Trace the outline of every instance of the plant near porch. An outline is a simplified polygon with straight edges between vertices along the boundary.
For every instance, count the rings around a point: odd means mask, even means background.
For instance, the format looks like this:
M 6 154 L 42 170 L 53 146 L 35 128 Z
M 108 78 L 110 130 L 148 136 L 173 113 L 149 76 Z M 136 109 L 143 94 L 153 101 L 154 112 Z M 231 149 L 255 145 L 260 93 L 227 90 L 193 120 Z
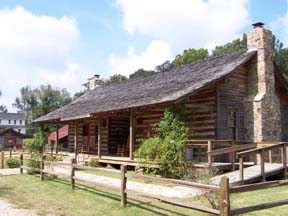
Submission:
M 138 150 L 136 151 L 136 155 L 141 161 L 143 163 L 151 162 L 152 161 L 159 164 L 159 168 L 155 169 L 149 169 L 149 171 L 153 171 L 155 174 L 159 174 L 168 177 L 177 178 L 181 178 L 186 168 L 186 164 L 184 152 L 185 144 L 185 140 L 187 140 L 187 132 L 188 130 L 184 123 L 185 118 L 184 109 L 173 109 L 165 111 L 163 117 L 159 123 L 155 124 L 153 129 L 154 133 L 154 137 L 145 140 Z

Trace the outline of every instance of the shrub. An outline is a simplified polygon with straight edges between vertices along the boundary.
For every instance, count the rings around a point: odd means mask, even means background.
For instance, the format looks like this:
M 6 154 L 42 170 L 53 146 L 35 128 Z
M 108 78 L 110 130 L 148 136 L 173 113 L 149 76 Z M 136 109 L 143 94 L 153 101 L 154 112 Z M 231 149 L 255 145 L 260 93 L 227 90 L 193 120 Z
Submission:
M 25 166 L 32 168 L 40 168 L 40 161 L 38 161 L 31 159 L 32 160 L 28 160 L 24 162 Z
M 89 160 L 88 166 L 93 167 L 99 167 L 100 165 L 97 159 L 93 158 Z
M 6 160 L 6 164 L 8 168 L 19 168 L 20 167 L 20 163 L 18 159 L 16 158 L 9 158 Z
M 41 132 L 39 132 L 35 134 L 33 138 L 28 139 L 24 139 L 24 148 L 30 152 L 31 153 L 38 153 L 42 151 L 43 147 L 44 146 L 46 141 L 44 140 L 46 140 Z
M 184 110 L 180 109 L 171 109 L 173 110 L 165 111 L 163 117 L 158 124 L 155 124 L 153 130 L 155 132 L 155 136 L 144 141 L 140 148 L 136 152 L 136 157 L 140 158 L 141 162 L 145 163 L 153 161 L 159 164 L 159 168 L 153 172 L 158 172 L 166 177 L 181 178 L 186 167 L 185 154 L 184 155 L 185 146 L 185 142 L 187 139 L 187 129 L 184 124 Z

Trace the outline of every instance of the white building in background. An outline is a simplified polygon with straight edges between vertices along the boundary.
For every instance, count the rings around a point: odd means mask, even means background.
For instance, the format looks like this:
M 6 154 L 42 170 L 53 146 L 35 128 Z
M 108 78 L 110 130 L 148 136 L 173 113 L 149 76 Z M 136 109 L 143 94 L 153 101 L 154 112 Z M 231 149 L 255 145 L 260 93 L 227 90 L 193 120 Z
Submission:
M 26 134 L 26 129 L 25 114 L 21 113 L 0 113 L 0 128 L 12 128 L 16 131 L 23 134 Z

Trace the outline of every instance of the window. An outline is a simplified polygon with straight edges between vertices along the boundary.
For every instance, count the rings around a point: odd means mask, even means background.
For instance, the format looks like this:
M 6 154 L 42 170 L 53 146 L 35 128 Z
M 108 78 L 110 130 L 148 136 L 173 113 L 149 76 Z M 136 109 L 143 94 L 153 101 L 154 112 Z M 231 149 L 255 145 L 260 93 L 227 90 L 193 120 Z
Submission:
M 15 119 L 14 122 L 15 126 L 17 122 Z
M 83 133 L 82 131 L 83 136 L 88 136 L 89 134 L 89 124 L 85 124 L 84 126 L 83 124 Z
M 228 118 L 228 137 L 229 135 L 228 139 L 237 140 L 239 139 L 239 127 L 238 112 L 236 111 L 229 111 Z
M 8 120 L 8 124 L 11 124 L 11 120 Z
M 18 129 L 18 132 L 21 133 L 21 129 Z
M 22 120 L 21 120 L 19 122 L 22 126 Z

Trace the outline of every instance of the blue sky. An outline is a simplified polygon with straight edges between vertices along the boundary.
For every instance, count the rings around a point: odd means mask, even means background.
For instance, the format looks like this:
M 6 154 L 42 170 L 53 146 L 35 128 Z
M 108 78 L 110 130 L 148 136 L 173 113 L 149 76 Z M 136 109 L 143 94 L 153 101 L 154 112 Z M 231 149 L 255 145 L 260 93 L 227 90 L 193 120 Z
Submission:
M 49 83 L 57 87 L 66 88 L 72 92 L 78 91 L 84 81 L 95 73 L 100 74 L 104 79 L 115 73 L 127 75 L 140 68 L 151 69 L 168 59 L 172 60 L 175 55 L 181 52 L 186 48 L 198 48 L 203 47 L 211 50 L 216 45 L 223 44 L 232 40 L 251 30 L 251 23 L 258 21 L 263 21 L 284 44 L 288 44 L 288 27 L 287 0 L 281 0 L 179 0 L 101 0 L 96 1 L 88 0 L 79 1 L 75 0 L 51 0 L 47 1 L 31 0 L 0 0 L 0 69 L 0 75 L 4 81 L 0 86 L 3 94 L 0 101 L 8 106 L 12 112 L 11 104 L 19 93 L 19 89 L 23 86 L 28 85 L 36 86 Z

